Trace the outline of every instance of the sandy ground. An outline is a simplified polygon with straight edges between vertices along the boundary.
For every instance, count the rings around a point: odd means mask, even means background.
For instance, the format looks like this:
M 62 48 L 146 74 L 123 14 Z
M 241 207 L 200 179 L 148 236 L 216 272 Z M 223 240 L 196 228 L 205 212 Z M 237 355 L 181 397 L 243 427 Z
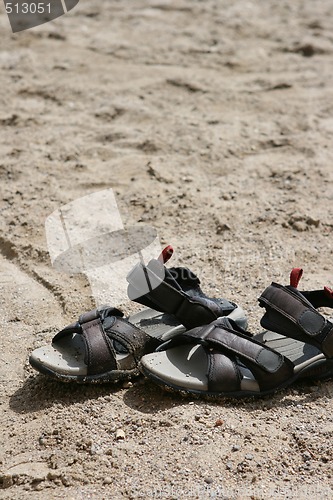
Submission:
M 163 244 L 170 243 L 176 248 L 174 263 L 186 265 L 198 273 L 207 292 L 237 301 L 248 311 L 250 331 L 260 331 L 257 297 L 272 280 L 287 284 L 291 267 L 304 267 L 303 289 L 332 285 L 333 169 L 333 5 L 331 0 L 303 1 L 150 0 L 144 1 L 82 0 L 71 13 L 39 28 L 12 35 L 3 7 L 0 19 L 0 139 L 1 213 L 0 226 L 1 404 L 0 497 L 5 499 L 46 498 L 91 499 L 154 498 L 332 498 L 333 382 L 327 381 L 304 382 L 267 399 L 255 401 L 208 401 L 186 399 L 166 393 L 140 378 L 131 385 L 78 386 L 53 382 L 31 370 L 27 361 L 30 350 L 49 342 L 55 332 L 95 304 L 86 278 L 66 275 L 51 267 L 44 229 L 45 218 L 60 206 L 91 193 L 111 187 L 116 194 L 121 212 L 128 221 L 153 224 Z M 116 440 L 117 429 L 123 429 L 126 439 Z M 122 306 L 128 313 L 136 308 L 128 302 Z

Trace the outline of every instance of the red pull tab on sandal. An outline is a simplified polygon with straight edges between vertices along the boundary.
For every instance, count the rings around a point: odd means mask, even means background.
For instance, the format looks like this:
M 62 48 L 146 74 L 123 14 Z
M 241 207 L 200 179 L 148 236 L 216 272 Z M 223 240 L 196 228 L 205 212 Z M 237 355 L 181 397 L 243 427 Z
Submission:
M 300 280 L 303 274 L 303 269 L 301 268 L 293 268 L 290 274 L 290 286 L 294 287 L 292 288 L 297 288 Z
M 168 261 L 172 256 L 174 252 L 173 247 L 170 245 L 168 245 L 162 252 L 158 258 L 163 264 L 167 263 Z
M 333 290 L 330 288 L 326 286 L 325 285 L 324 290 L 325 294 L 331 299 L 333 299 Z

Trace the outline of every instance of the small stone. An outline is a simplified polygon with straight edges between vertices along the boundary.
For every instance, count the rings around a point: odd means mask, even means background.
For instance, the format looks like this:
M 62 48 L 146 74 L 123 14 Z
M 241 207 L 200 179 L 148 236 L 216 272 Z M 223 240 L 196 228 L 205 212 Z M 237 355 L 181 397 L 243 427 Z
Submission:
M 320 224 L 320 220 L 312 218 L 313 217 L 308 217 L 306 221 L 307 225 L 318 227 Z
M 8 474 L 5 474 L 0 476 L 0 483 L 3 489 L 8 488 L 12 486 L 13 484 L 13 480 L 12 476 Z
M 122 386 L 124 389 L 127 389 L 133 386 L 133 383 L 130 381 L 125 381 Z
M 69 455 L 68 455 L 67 459 L 67 463 L 69 466 L 74 464 L 76 461 L 76 460 L 75 456 Z
M 50 471 L 47 475 L 47 479 L 51 481 L 53 481 L 57 479 L 61 476 L 61 472 L 56 470 L 52 471 Z
M 165 427 L 170 427 L 172 426 L 172 422 L 169 420 L 159 420 L 159 425 Z
M 303 232 L 306 231 L 307 227 L 306 223 L 303 221 L 295 220 L 297 221 L 291 220 L 290 219 L 289 223 L 291 227 L 295 230 L 299 232 Z
M 231 451 L 236 452 L 234 451 L 239 451 L 240 447 L 239 445 L 233 445 L 231 449 Z
M 106 476 L 103 481 L 103 484 L 110 485 L 108 484 L 112 484 L 112 482 L 113 482 L 111 477 L 110 476 Z
M 230 462 L 227 462 L 226 465 L 226 469 L 228 470 L 232 470 L 233 466 L 234 465 Z
M 224 224 L 217 224 L 216 227 L 216 234 L 218 235 L 222 234 L 226 231 L 230 231 L 231 228 L 230 227 L 228 224 L 222 223 Z
M 38 491 L 42 491 L 44 488 L 45 487 L 43 483 L 41 482 L 33 482 L 32 487 L 33 490 Z
M 116 432 L 116 439 L 119 440 L 124 440 L 125 438 L 125 431 L 124 433 L 123 429 L 117 429 Z
M 316 52 L 315 48 L 312 44 L 308 43 L 300 46 L 295 49 L 295 52 L 301 53 L 304 57 L 312 57 Z
M 214 425 L 216 427 L 222 426 L 224 423 L 224 421 L 220 419 L 217 419 Z
M 223 193 L 221 196 L 222 199 L 227 201 L 228 200 L 229 200 L 233 197 L 228 193 Z
M 252 460 L 253 459 L 253 455 L 251 454 L 246 454 L 245 457 L 246 460 Z
M 93 442 L 92 444 L 89 451 L 90 455 L 94 455 L 98 453 L 98 448 Z
M 62 484 L 67 487 L 68 487 L 72 485 L 70 478 L 64 474 L 62 474 L 59 479 L 60 479 Z
M 213 482 L 213 479 L 209 477 L 208 477 L 204 479 L 205 483 L 210 484 L 214 483 Z

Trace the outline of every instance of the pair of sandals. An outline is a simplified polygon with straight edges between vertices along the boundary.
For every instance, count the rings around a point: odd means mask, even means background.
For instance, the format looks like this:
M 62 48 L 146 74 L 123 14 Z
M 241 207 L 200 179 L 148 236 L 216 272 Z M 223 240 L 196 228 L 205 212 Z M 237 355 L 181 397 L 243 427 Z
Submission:
M 307 378 L 325 378 L 333 375 L 333 323 L 317 311 L 319 307 L 333 308 L 333 291 L 327 287 L 321 290 L 300 292 L 297 288 L 302 274 L 302 269 L 292 269 L 289 286 L 273 283 L 260 295 L 259 304 L 266 310 L 260 323 L 266 331 L 254 336 L 246 331 L 247 323 L 246 315 L 240 306 L 223 298 L 210 298 L 201 290 L 199 278 L 188 269 L 183 267 L 167 269 L 164 265 L 173 253 L 171 247 L 167 247 L 159 258 L 151 260 L 148 265 L 139 264 L 127 275 L 129 298 L 147 307 L 143 310 L 125 319 L 121 311 L 111 307 L 105 307 L 82 314 L 78 321 L 61 330 L 54 338 L 51 345 L 37 349 L 29 357 L 30 364 L 37 370 L 58 380 L 85 383 L 114 382 L 133 378 L 141 373 L 163 388 L 185 393 L 218 397 L 243 397 L 268 395 L 288 386 L 298 379 Z M 149 284 L 148 290 L 142 293 L 142 280 Z

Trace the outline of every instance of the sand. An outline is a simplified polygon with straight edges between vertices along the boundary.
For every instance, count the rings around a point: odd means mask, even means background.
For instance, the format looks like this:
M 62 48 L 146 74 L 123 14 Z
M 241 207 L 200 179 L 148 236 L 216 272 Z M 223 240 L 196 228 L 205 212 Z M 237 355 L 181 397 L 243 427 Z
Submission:
M 0 137 L 1 217 L 0 221 L 1 439 L 0 457 L 1 497 L 7 499 L 38 499 L 216 498 L 244 499 L 332 497 L 332 381 L 309 380 L 261 400 L 192 400 L 168 394 L 141 378 L 130 384 L 87 386 L 56 383 L 37 373 L 27 364 L 30 351 L 51 341 L 55 332 L 95 305 L 88 278 L 64 273 L 52 268 L 44 228 L 46 218 L 61 206 L 100 190 L 113 189 L 125 222 L 150 224 L 157 230 L 162 245 L 173 244 L 176 253 L 171 263 L 188 266 L 200 276 L 204 290 L 211 295 L 225 297 L 242 305 L 249 315 L 249 331 L 260 332 L 261 311 L 256 299 L 271 280 L 288 285 L 291 268 L 303 267 L 302 289 L 316 289 L 333 284 L 332 268 L 333 186 L 333 5 L 330 0 L 204 1 L 137 1 L 81 0 L 77 7 L 58 20 L 13 36 L 3 8 L 0 18 Z M 128 313 L 138 308 L 128 301 L 120 306 Z

